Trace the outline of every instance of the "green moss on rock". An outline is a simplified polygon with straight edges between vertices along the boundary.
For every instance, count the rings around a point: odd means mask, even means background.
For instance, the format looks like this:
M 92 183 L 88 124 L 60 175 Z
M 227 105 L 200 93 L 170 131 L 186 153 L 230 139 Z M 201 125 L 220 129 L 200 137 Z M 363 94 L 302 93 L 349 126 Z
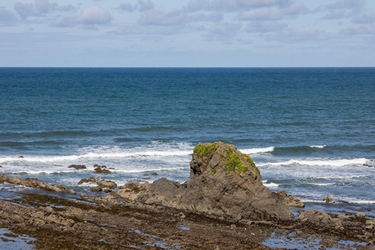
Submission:
M 238 155 L 231 149 L 230 149 L 227 151 L 228 155 L 228 160 L 226 165 L 227 169 L 228 172 L 232 172 L 236 171 L 239 174 L 248 171 L 248 167 L 244 164 L 243 163 Z
M 208 156 L 211 151 L 214 151 L 218 149 L 219 145 L 213 144 L 198 144 L 194 149 L 194 153 L 196 153 L 199 157 L 203 157 Z
M 260 171 L 253 161 L 251 157 L 247 154 L 243 154 L 243 155 L 246 159 L 256 171 L 260 174 Z

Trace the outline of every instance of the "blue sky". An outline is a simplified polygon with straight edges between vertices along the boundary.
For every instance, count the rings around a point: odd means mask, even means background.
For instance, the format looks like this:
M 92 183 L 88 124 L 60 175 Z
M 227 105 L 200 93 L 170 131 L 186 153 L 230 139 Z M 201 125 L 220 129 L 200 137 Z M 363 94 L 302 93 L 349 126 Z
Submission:
M 121 0 L 117 1 L 99 0 L 84 1 L 66 0 L 62 1 L 50 0 L 7 0 L 0 2 L 0 67 L 14 66 L 85 67 L 296 67 L 375 66 L 375 1 L 371 0 L 309 0 L 162 0 Z

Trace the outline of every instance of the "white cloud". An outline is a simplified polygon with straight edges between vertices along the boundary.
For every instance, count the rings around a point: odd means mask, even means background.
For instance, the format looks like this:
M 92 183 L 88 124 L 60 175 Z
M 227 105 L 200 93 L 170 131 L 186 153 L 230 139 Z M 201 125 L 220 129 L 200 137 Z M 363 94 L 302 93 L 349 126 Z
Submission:
M 362 13 L 355 16 L 352 20 L 355 23 L 359 23 L 363 24 L 370 23 L 375 23 L 375 12 L 369 12 L 365 13 Z
M 82 10 L 80 14 L 76 16 L 68 17 L 64 17 L 60 16 L 56 17 L 56 18 L 52 26 L 62 27 L 66 27 L 78 25 L 90 25 L 88 26 L 97 25 L 101 25 L 110 23 L 112 19 L 112 15 L 105 9 L 101 7 L 96 5 L 92 5 Z
M 136 11 L 140 11 L 141 12 L 150 10 L 155 8 L 154 4 L 152 1 L 148 0 L 146 1 L 142 0 L 138 0 L 138 3 L 133 4 L 129 3 L 124 3 L 120 4 L 119 9 L 130 12 Z
M 125 11 L 131 12 L 135 10 L 136 8 L 137 7 L 132 4 L 128 3 L 122 3 L 124 4 L 120 4 L 119 9 Z
M 244 10 L 252 8 L 268 7 L 273 6 L 281 6 L 285 4 L 289 0 L 215 0 L 210 4 L 209 8 L 214 9 L 221 9 L 227 11 L 240 10 Z
M 167 12 L 161 10 L 155 9 L 154 9 L 147 11 L 142 13 L 142 14 L 138 20 L 138 24 L 145 25 L 179 25 L 184 24 L 187 19 L 188 15 L 183 11 L 179 10 Z
M 283 12 L 287 15 L 293 15 L 304 14 L 310 12 L 310 9 L 304 4 L 300 2 L 290 2 L 283 8 Z
M 365 1 L 363 0 L 336 0 L 334 3 L 325 5 L 325 8 L 328 9 L 332 10 L 343 9 L 354 9 L 361 8 L 365 5 Z
M 223 23 L 219 23 L 215 24 L 209 28 L 208 33 L 204 35 L 205 40 L 209 40 L 226 41 L 224 42 L 232 41 L 240 30 L 242 26 L 242 25 L 238 23 L 234 23 L 224 22 Z
M 269 8 L 261 8 L 259 9 L 253 9 L 245 12 L 241 14 L 241 19 L 246 20 L 279 20 L 283 18 L 284 16 L 282 12 L 278 10 L 276 10 Z
M 187 4 L 186 9 L 189 12 L 194 12 L 199 11 L 205 9 L 209 6 L 209 2 L 206 0 L 192 0 Z
M 288 27 L 289 26 L 285 23 L 281 23 L 277 21 L 255 21 L 257 22 L 253 22 L 249 23 L 247 27 L 246 26 L 246 31 L 250 33 L 259 33 L 278 32 L 283 32 L 281 31 Z
M 357 14 L 362 10 L 365 5 L 365 1 L 363 0 L 337 0 L 333 3 L 327 4 L 319 6 L 316 10 L 316 12 L 329 12 L 323 16 L 322 19 L 333 20 L 343 19 L 346 18 L 350 18 Z
M 139 0 L 138 3 L 138 7 L 139 11 L 144 12 L 142 11 L 147 11 L 153 9 L 154 9 L 154 4 L 153 2 L 149 0 L 147 1 Z
M 16 19 L 15 14 L 11 11 L 4 8 L 0 7 L 0 23 L 11 23 L 15 21 Z
M 317 28 L 308 26 L 304 27 L 301 27 L 292 29 L 288 29 L 285 33 L 281 33 L 281 41 L 286 42 L 284 43 L 291 42 L 304 42 L 302 41 L 312 42 L 321 40 L 325 40 L 328 38 L 326 32 Z
M 24 19 L 28 18 L 30 16 L 40 16 L 45 14 L 51 11 L 69 11 L 74 9 L 75 8 L 71 5 L 67 5 L 61 6 L 56 3 L 51 3 L 47 0 L 34 0 L 34 4 L 27 4 L 20 2 L 16 2 L 14 6 L 14 8 L 19 15 Z
M 362 24 L 352 23 L 347 28 L 342 31 L 343 34 L 350 35 L 375 35 L 375 23 L 370 23 Z
M 202 13 L 198 14 L 190 15 L 189 20 L 189 22 L 214 22 L 216 23 L 222 21 L 224 17 L 222 13 L 216 12 L 212 12 L 214 13 L 204 14 Z

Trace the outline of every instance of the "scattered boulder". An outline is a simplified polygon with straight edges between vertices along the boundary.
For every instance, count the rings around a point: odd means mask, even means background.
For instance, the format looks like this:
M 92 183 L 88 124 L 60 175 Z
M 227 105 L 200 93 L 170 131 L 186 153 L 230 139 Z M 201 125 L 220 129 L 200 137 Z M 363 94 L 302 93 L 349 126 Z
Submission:
M 294 207 L 301 208 L 305 207 L 305 204 L 299 199 L 291 195 L 289 195 L 285 192 L 287 191 L 279 191 L 281 192 L 277 192 L 277 193 L 290 207 Z
M 58 186 L 48 183 L 44 183 L 39 180 L 36 178 L 27 178 L 23 180 L 20 179 L 16 176 L 12 178 L 10 178 L 3 174 L 1 175 L 0 176 L 0 183 L 2 183 L 6 182 L 11 184 L 20 185 L 28 187 L 44 189 L 44 190 L 62 193 L 76 194 L 77 193 L 73 190 L 68 189 L 65 185 L 62 184 Z
M 99 186 L 94 186 L 96 187 L 91 187 L 90 190 L 92 192 L 102 192 L 102 188 Z
M 324 201 L 327 203 L 329 203 L 333 201 L 333 199 L 329 196 L 328 195 L 324 197 L 323 200 Z
M 99 166 L 101 165 L 95 164 L 94 167 L 95 172 L 101 174 L 110 174 L 111 172 L 105 165 Z
M 17 157 L 20 158 L 24 158 L 24 156 L 20 155 L 22 156 Z
M 142 184 L 133 182 L 127 183 L 116 192 L 117 196 L 122 197 L 125 201 L 134 202 L 151 206 L 163 206 L 203 215 L 210 217 L 226 219 L 236 221 L 243 219 L 261 220 L 268 219 L 275 219 L 288 220 L 292 218 L 291 211 L 289 207 L 281 197 L 264 186 L 262 182 L 260 172 L 249 155 L 243 154 L 233 145 L 220 142 L 199 144 L 195 147 L 190 165 L 190 180 L 182 184 L 162 178 L 156 181 L 151 184 L 147 183 Z
M 117 187 L 117 185 L 116 183 L 112 181 L 104 180 L 97 179 L 93 177 L 89 177 L 88 179 L 85 178 L 80 180 L 78 183 L 78 185 L 85 183 L 93 183 L 98 185 L 99 186 L 90 188 L 90 191 L 95 192 L 102 192 L 102 191 L 106 192 L 110 192 Z
M 366 222 L 366 214 L 362 212 L 357 212 L 355 216 L 357 220 L 362 222 Z
M 73 164 L 67 167 L 70 168 L 74 168 L 78 170 L 82 169 L 86 169 L 86 166 L 84 165 L 79 165 Z

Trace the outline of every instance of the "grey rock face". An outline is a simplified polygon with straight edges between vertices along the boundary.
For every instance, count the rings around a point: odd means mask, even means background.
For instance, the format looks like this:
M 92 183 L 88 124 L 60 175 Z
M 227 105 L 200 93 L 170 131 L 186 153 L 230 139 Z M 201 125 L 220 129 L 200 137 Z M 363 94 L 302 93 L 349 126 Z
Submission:
M 131 202 L 137 202 L 149 205 L 158 205 L 173 208 L 217 218 L 227 219 L 237 221 L 244 219 L 260 220 L 269 219 L 280 219 L 284 220 L 291 219 L 291 212 L 289 206 L 276 194 L 272 192 L 262 184 L 261 175 L 249 156 L 243 154 L 233 145 L 220 142 L 214 143 L 198 144 L 194 151 L 190 165 L 191 171 L 189 181 L 182 184 L 171 181 L 164 178 L 158 180 L 151 184 L 141 184 L 129 183 L 120 188 L 115 194 Z

